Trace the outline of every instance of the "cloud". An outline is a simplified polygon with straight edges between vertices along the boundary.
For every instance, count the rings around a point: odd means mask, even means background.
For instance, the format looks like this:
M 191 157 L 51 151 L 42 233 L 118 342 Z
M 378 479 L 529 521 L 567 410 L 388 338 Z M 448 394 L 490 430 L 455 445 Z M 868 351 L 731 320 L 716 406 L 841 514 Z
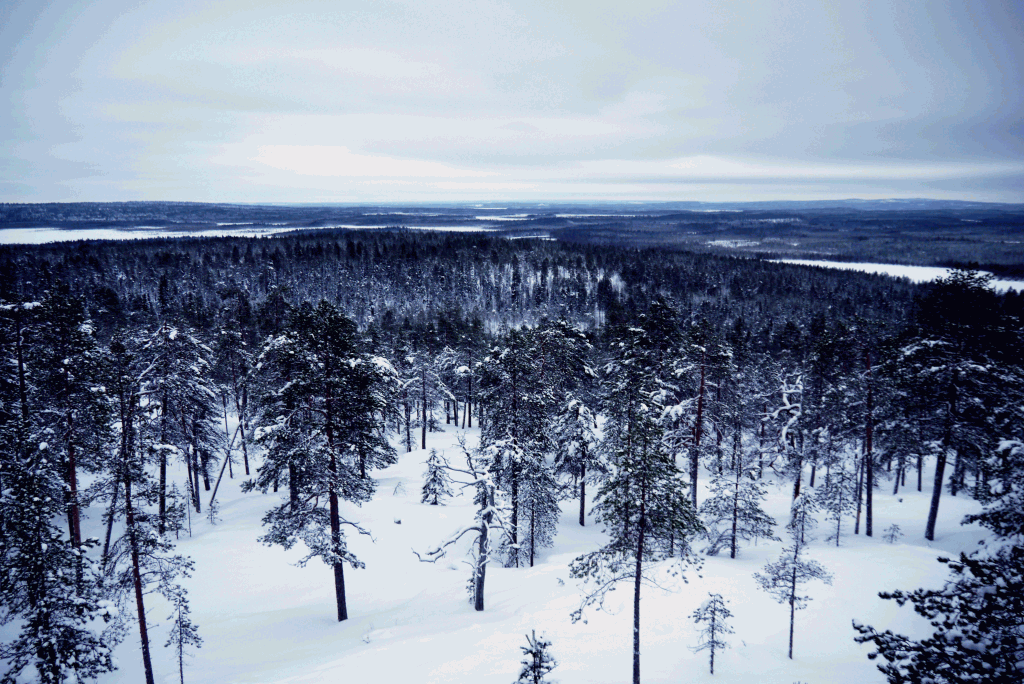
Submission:
M 308 145 L 264 145 L 259 147 L 251 161 L 276 169 L 304 176 L 344 177 L 355 178 L 445 178 L 476 177 L 488 175 L 479 171 L 460 169 L 434 162 L 355 154 L 342 146 Z
M 1024 201 L 1024 189 L 1005 179 L 1019 177 L 1024 154 L 1022 79 L 1024 16 L 1013 3 L 972 0 L 956 4 L 766 0 L 741 6 L 728 0 L 685 4 L 664 0 L 570 2 L 474 0 L 349 0 L 137 2 L 56 0 L 39 6 L 22 3 L 0 17 L 0 89 L 10 107 L 0 110 L 0 199 L 259 198 L 294 202 L 305 186 L 311 197 L 371 197 L 383 187 L 394 193 L 494 192 L 549 197 L 558 192 L 645 197 L 721 191 L 728 182 L 761 194 L 773 178 L 780 192 L 862 192 L 995 198 Z

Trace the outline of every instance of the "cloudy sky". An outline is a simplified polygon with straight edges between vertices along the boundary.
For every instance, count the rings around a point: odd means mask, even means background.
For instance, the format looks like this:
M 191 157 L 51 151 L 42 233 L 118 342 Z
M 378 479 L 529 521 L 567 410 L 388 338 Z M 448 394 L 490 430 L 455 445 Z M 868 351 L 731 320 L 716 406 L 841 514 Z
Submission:
M 1019 2 L 914 0 L 656 2 L 645 0 L 395 1 L 160 0 L 0 1 L 0 201 L 182 200 L 256 202 L 328 202 L 522 200 L 728 200 L 925 197 L 1024 202 L 1024 10 Z

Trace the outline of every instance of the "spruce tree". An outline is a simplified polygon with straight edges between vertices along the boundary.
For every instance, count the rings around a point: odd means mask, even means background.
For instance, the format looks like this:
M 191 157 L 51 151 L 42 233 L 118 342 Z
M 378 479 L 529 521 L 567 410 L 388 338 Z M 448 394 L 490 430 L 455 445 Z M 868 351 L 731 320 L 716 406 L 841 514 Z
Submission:
M 441 455 L 437 453 L 436 449 L 431 449 L 427 462 L 427 470 L 424 477 L 424 483 L 422 490 L 421 502 L 436 506 L 442 504 L 443 500 L 452 496 L 451 485 L 451 480 L 447 473 L 447 463 Z
M 556 684 L 553 680 L 544 678 L 559 665 L 549 651 L 551 644 L 543 635 L 538 638 L 534 629 L 530 635 L 526 635 L 527 645 L 520 647 L 523 653 L 522 667 L 519 676 L 514 684 Z
M 720 594 L 714 593 L 709 593 L 709 598 L 696 610 L 690 616 L 698 626 L 703 625 L 700 632 L 698 645 L 692 649 L 695 653 L 704 650 L 709 650 L 709 660 L 710 674 L 714 675 L 715 651 L 721 651 L 728 647 L 728 643 L 722 637 L 734 633 L 733 629 L 728 625 L 727 620 L 732 617 L 732 613 L 727 609 L 726 602 Z

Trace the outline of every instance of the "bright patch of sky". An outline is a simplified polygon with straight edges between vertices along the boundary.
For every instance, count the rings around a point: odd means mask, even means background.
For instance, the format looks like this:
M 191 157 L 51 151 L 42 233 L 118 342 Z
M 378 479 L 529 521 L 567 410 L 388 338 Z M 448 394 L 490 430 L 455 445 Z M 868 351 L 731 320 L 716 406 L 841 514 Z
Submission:
M 1021 96 L 1024 14 L 1014 2 L 793 2 L 778 0 L 744 4 L 721 0 L 695 4 L 655 0 L 631 2 L 364 1 L 118 0 L 13 1 L 0 5 L 0 89 L 7 104 L 0 112 L 0 201 L 145 200 L 316 202 L 538 200 L 739 200 L 912 197 L 1024 202 L 1024 100 Z

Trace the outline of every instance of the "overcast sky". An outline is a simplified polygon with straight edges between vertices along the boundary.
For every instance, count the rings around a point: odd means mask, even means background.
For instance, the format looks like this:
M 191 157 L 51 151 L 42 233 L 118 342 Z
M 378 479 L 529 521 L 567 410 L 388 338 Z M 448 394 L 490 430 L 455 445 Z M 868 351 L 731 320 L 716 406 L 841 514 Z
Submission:
M 409 2 L 230 0 L 32 1 L 0 1 L 0 201 L 182 200 L 256 202 L 331 202 L 521 200 L 731 200 L 922 197 L 1024 202 L 1024 11 L 1020 2 L 915 0 L 649 2 L 645 0 Z

